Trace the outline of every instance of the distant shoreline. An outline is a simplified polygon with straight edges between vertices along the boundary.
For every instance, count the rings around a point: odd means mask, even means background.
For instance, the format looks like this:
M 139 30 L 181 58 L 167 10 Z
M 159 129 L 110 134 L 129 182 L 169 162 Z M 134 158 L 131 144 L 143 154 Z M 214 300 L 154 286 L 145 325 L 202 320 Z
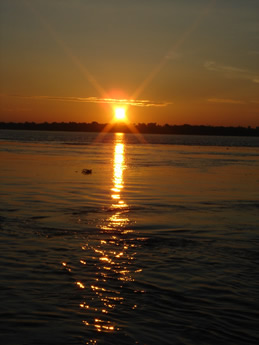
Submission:
M 185 125 L 172 125 L 166 124 L 162 126 L 155 123 L 139 123 L 133 125 L 140 134 L 166 134 L 189 135 L 203 135 L 226 136 L 259 136 L 259 127 L 254 128 L 248 127 L 231 127 L 217 126 L 195 125 L 183 124 Z M 21 123 L 11 122 L 0 122 L 0 129 L 23 130 L 57 131 L 84 132 L 102 132 L 108 124 L 100 124 L 96 122 L 86 123 L 67 122 L 69 123 L 62 122 L 60 123 L 54 122 L 50 123 L 46 122 L 42 123 L 26 122 Z M 118 123 L 113 125 L 109 130 L 109 132 L 114 132 L 131 133 L 130 128 L 125 124 Z

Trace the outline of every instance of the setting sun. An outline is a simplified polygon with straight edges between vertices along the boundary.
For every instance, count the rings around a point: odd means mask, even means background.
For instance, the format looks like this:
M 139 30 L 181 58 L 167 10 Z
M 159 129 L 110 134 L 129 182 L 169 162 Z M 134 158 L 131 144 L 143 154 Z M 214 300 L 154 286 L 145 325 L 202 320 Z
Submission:
M 116 107 L 115 110 L 115 119 L 118 120 L 125 120 L 126 118 L 126 112 L 125 108 L 121 107 Z

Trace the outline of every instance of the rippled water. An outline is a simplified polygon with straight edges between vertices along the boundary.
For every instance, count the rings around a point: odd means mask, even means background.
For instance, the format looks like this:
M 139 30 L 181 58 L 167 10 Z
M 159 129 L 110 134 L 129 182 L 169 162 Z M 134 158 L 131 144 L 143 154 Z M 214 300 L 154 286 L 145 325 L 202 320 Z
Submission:
M 142 138 L 135 135 L 9 131 L 0 131 L 1 167 L 0 242 L 1 308 L 0 343 L 5 345 L 114 344 L 124 345 L 139 344 L 198 344 L 257 344 L 259 339 L 258 331 L 258 299 L 259 179 L 259 138 L 148 135 Z M 82 169 L 92 169 L 92 174 L 81 174 Z

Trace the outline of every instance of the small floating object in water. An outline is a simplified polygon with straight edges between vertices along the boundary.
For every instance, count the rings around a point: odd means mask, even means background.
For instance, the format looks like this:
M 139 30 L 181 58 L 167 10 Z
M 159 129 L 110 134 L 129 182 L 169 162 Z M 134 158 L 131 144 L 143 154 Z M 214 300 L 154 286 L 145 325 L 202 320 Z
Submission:
M 82 174 L 89 175 L 87 174 L 92 174 L 92 169 L 82 169 Z

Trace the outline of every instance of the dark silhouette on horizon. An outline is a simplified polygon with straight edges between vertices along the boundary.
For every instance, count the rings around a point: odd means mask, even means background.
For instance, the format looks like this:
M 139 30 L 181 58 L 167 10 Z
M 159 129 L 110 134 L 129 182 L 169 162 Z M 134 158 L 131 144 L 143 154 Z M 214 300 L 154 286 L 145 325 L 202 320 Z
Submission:
M 154 134 L 168 134 L 191 135 L 205 135 L 228 136 L 259 136 L 259 127 L 253 128 L 249 127 L 240 127 L 242 126 L 234 127 L 217 126 L 199 125 L 191 125 L 187 124 L 181 125 L 168 125 L 170 124 L 161 125 L 154 123 L 140 123 L 134 124 L 135 128 L 141 133 Z M 18 123 L 14 122 L 0 122 L 0 129 L 25 130 L 57 131 L 89 132 L 100 132 L 104 130 L 107 124 L 101 124 L 95 121 L 90 123 L 64 122 L 59 123 L 55 122 L 50 123 L 46 122 L 41 123 L 29 122 Z M 111 127 L 110 132 L 114 132 L 131 133 L 130 127 L 123 123 L 116 123 Z

